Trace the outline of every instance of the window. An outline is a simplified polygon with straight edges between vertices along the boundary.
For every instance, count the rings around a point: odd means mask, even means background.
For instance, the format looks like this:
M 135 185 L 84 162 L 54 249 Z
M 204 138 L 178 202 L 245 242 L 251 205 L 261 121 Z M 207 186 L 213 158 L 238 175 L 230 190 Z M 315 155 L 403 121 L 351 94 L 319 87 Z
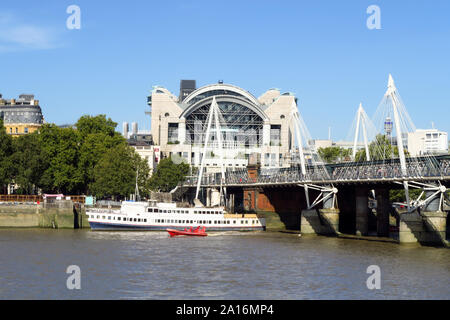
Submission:
M 27 127 L 24 128 L 24 133 L 28 134 L 27 133 L 29 132 Z
M 152 208 L 148 208 L 148 212 L 153 212 L 153 209 Z
M 178 140 L 178 123 L 169 123 L 168 126 L 168 142 L 172 143 L 176 143 Z
M 117 217 L 119 218 L 116 220 L 121 221 L 121 217 Z
M 280 142 L 281 125 L 271 125 L 270 130 L 270 145 L 275 146 L 279 146 Z

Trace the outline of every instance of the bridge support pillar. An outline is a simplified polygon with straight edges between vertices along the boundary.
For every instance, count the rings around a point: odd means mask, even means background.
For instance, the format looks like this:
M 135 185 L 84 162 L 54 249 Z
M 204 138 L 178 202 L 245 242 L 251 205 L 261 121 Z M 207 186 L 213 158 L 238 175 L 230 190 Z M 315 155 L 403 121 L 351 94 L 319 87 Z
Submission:
M 368 193 L 370 191 L 366 188 L 356 188 L 356 200 L 355 198 L 356 204 L 356 235 L 360 236 L 362 235 L 364 236 L 368 235 L 369 214 L 368 197 Z
M 424 211 L 420 214 L 416 211 L 409 213 L 401 213 L 400 218 L 399 239 L 400 243 L 410 243 L 431 244 L 429 245 L 438 244 L 448 246 L 448 241 L 446 241 L 446 227 L 447 213 L 438 211 L 432 212 Z
M 384 188 L 376 190 L 377 212 L 377 235 L 381 237 L 389 237 L 389 218 L 391 209 L 389 197 L 389 189 Z
M 304 234 L 332 235 L 336 235 L 340 232 L 338 231 L 339 223 L 339 209 L 331 208 L 327 208 L 325 209 L 312 209 L 302 210 L 301 215 L 301 233 Z

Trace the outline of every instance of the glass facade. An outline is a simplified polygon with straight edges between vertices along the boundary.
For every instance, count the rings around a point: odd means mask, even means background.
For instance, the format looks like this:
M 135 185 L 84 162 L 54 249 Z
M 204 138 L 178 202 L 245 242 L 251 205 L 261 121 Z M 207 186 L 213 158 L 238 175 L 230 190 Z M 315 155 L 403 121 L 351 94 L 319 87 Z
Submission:
M 218 103 L 220 112 L 219 119 L 224 146 L 231 148 L 245 148 L 258 147 L 262 146 L 263 119 L 255 112 L 249 108 L 238 103 L 222 101 Z M 207 126 L 207 119 L 210 107 L 210 103 L 197 109 L 186 117 L 186 141 L 194 145 L 200 145 L 204 143 Z M 212 132 L 211 139 L 214 144 L 217 140 L 214 123 L 210 131 Z

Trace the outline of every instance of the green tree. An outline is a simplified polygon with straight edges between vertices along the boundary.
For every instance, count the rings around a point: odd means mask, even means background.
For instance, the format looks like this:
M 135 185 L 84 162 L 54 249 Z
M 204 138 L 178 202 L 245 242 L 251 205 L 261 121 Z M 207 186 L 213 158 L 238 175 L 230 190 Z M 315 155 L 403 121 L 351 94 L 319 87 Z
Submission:
M 12 167 L 12 163 L 10 158 L 13 152 L 12 140 L 11 136 L 7 134 L 5 129 L 3 125 L 3 122 L 0 118 L 0 188 L 3 194 L 6 192 L 6 186 L 10 183 L 11 179 L 11 174 L 13 169 Z
M 44 192 L 71 194 L 80 194 L 83 189 L 83 172 L 78 168 L 79 156 L 79 151 L 81 143 L 81 138 L 79 132 L 73 128 L 60 128 L 53 124 L 46 124 L 41 127 L 39 136 L 42 146 L 42 152 L 43 158 L 49 165 L 42 175 L 40 180 L 40 184 Z
M 384 135 L 378 134 L 374 141 L 369 144 L 369 152 L 371 160 L 379 160 L 388 159 L 394 157 L 399 157 L 398 147 L 392 145 L 388 138 Z M 366 153 L 365 149 L 361 149 L 356 153 L 355 157 L 355 161 L 366 161 Z M 407 157 L 409 154 L 405 148 L 404 152 Z
M 12 170 L 14 182 L 19 185 L 19 189 L 18 193 L 27 194 L 33 194 L 40 185 L 40 180 L 43 174 L 49 165 L 42 153 L 42 146 L 38 132 L 35 132 L 30 134 L 18 137 L 13 140 L 13 148 L 14 152 L 11 157 L 11 162 L 13 166 L 13 170 Z
M 119 133 L 114 130 L 118 123 L 113 122 L 109 117 L 107 120 L 105 115 L 98 115 L 96 116 L 84 116 L 79 119 L 76 124 L 81 140 L 79 159 L 79 168 L 81 171 L 83 178 L 84 193 L 89 194 L 94 180 L 94 168 L 102 157 L 108 150 L 121 144 L 125 145 L 127 140 Z
M 106 151 L 97 164 L 94 169 L 94 180 L 91 186 L 93 194 L 98 198 L 112 198 L 114 199 L 127 197 L 131 194 L 135 193 L 136 179 L 136 174 L 138 174 L 138 186 L 140 195 L 144 196 L 148 195 L 149 174 L 150 171 L 147 162 L 138 155 L 135 152 L 130 146 L 120 144 Z
M 95 116 L 85 115 L 80 118 L 75 125 L 79 133 L 84 137 L 90 134 L 94 133 L 104 133 L 104 134 L 112 137 L 116 134 L 115 130 L 117 123 L 113 121 L 109 118 L 107 120 L 106 115 L 103 114 Z
M 329 163 L 334 163 L 349 159 L 350 153 L 351 153 L 351 149 L 346 149 L 339 147 L 327 147 L 325 148 L 319 148 L 318 151 L 319 155 L 324 162 Z
M 402 202 L 406 201 L 405 190 L 403 189 L 392 189 L 389 191 L 390 197 L 390 202 Z M 411 200 L 414 200 L 418 198 L 423 190 L 424 189 L 409 189 L 409 196 Z M 420 198 L 423 200 L 425 199 L 425 195 L 424 195 Z
M 157 167 L 155 172 L 152 176 L 150 180 L 150 190 L 164 192 L 168 192 L 175 188 L 178 184 L 178 183 L 183 181 L 189 172 L 189 165 L 184 162 L 177 164 L 174 163 L 170 157 L 165 159 L 161 160 Z

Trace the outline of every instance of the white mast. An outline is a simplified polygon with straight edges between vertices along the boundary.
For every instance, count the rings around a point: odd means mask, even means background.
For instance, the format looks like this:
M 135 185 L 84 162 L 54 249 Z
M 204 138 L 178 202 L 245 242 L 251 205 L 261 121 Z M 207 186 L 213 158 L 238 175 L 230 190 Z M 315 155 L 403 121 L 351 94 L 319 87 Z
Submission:
M 293 121 L 295 131 L 299 150 L 300 161 L 301 167 L 301 171 L 304 177 L 306 177 L 306 167 L 304 154 L 303 150 L 303 146 L 301 133 L 300 126 L 300 120 L 297 105 L 293 102 L 291 114 Z M 309 194 L 308 190 L 308 186 L 305 184 L 304 186 L 306 199 L 308 208 L 310 207 Z
M 364 144 L 366 152 L 366 160 L 370 162 L 370 157 L 368 143 L 367 134 L 366 121 L 367 121 L 364 110 L 362 106 L 362 103 L 360 103 L 357 113 L 357 122 L 354 140 L 352 158 L 355 159 L 357 147 L 357 141 L 359 136 L 360 126 L 361 125 L 363 133 Z
M 203 151 L 201 155 L 202 159 L 201 158 L 201 163 L 197 184 L 195 199 L 198 199 L 198 196 L 200 188 L 203 172 L 204 167 L 204 163 L 206 158 L 207 145 L 209 141 L 209 138 L 212 120 L 214 112 L 214 110 L 213 106 L 216 102 L 215 101 L 215 97 L 213 97 L 213 101 L 210 108 L 208 116 L 208 121 L 205 138 Z
M 359 134 L 359 130 L 361 117 L 362 103 L 360 103 L 357 113 L 357 122 L 355 134 L 353 147 L 353 151 L 352 158 L 355 159 L 357 143 L 358 138 Z
M 406 160 L 404 152 L 403 140 L 400 120 L 399 116 L 397 103 L 398 103 L 396 95 L 397 91 L 394 81 L 390 73 L 389 75 L 388 89 L 385 95 L 390 97 L 392 101 L 394 118 L 395 125 L 397 138 L 397 144 L 399 155 L 402 174 L 403 176 L 407 176 Z M 407 204 L 409 212 L 410 207 L 409 194 L 408 181 L 403 182 L 404 185 Z
M 224 167 L 223 150 L 223 146 L 221 129 L 219 119 L 219 110 L 218 105 L 214 96 L 211 108 L 215 109 L 214 110 L 215 122 L 216 132 L 218 143 L 218 152 L 220 161 L 221 171 L 221 188 L 220 190 L 222 195 L 222 183 L 225 182 L 225 171 Z M 227 189 L 223 188 L 224 193 L 224 197 L 226 200 L 226 190 Z
M 225 175 L 223 155 L 223 142 L 220 124 L 219 119 L 219 110 L 217 102 L 215 97 L 213 97 L 208 116 L 208 122 L 206 131 L 205 135 L 205 139 L 202 156 L 201 163 L 197 185 L 195 199 L 198 199 L 199 190 L 200 190 L 201 183 L 206 157 L 207 146 L 209 141 L 209 137 L 211 133 L 211 127 L 213 118 L 214 116 L 214 121 L 215 125 L 217 138 L 218 142 L 218 152 L 220 160 L 221 170 L 221 186 L 225 179 Z M 226 199 L 226 190 L 224 187 L 224 194 Z M 221 190 L 222 193 L 222 187 Z

